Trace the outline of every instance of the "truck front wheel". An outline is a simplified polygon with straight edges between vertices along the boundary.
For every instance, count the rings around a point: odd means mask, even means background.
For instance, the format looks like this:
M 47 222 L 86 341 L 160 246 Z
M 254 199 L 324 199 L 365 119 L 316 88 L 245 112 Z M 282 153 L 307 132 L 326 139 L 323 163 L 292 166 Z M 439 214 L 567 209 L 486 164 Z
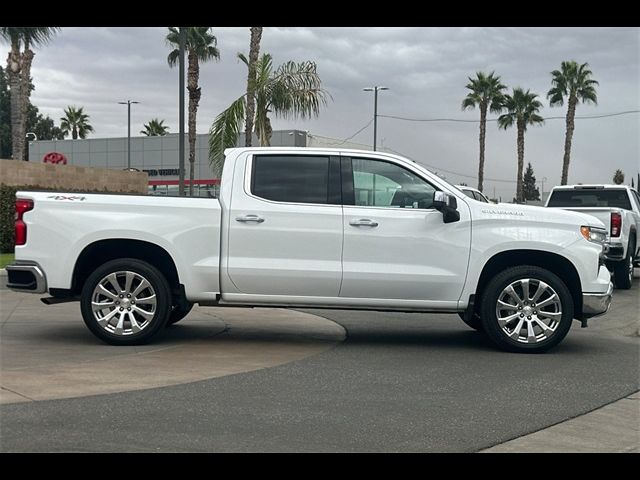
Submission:
M 627 255 L 623 260 L 615 263 L 613 270 L 615 286 L 619 289 L 630 289 L 633 283 L 634 265 L 634 259 L 633 254 L 635 251 L 635 238 L 632 237 L 627 249 Z
M 494 277 L 489 283 L 483 293 L 481 318 L 485 331 L 491 340 L 501 349 L 514 352 L 529 353 L 543 352 L 557 345 L 567 334 L 572 324 L 574 309 L 571 293 L 563 281 L 555 274 L 545 269 L 535 266 L 519 266 L 506 269 Z
M 129 258 L 125 258 L 110 261 L 97 268 L 87 279 L 81 293 L 81 311 L 85 324 L 96 336 L 105 342 L 114 345 L 133 345 L 146 343 L 166 324 L 171 307 L 170 289 L 164 276 L 154 267 L 146 262 Z

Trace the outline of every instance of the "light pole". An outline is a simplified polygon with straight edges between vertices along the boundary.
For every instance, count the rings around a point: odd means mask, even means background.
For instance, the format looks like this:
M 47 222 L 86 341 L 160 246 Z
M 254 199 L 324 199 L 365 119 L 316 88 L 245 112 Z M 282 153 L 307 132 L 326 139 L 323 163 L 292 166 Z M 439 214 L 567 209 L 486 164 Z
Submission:
M 377 135 L 377 113 L 378 95 L 378 91 L 383 90 L 388 90 L 388 87 L 380 86 L 374 86 L 372 87 L 368 87 L 363 89 L 363 91 L 374 91 L 374 129 L 373 146 L 373 150 L 376 151 Z
M 547 180 L 547 177 L 543 177 L 541 181 L 541 201 L 545 202 L 544 201 L 544 184 Z
M 33 143 L 28 141 L 29 137 L 31 136 L 35 137 L 33 139 L 33 141 L 37 141 L 38 139 L 36 133 L 32 132 L 27 132 L 25 136 L 26 139 L 27 137 L 28 144 L 26 154 L 26 160 L 29 161 L 29 146 Z
M 127 170 L 131 169 L 131 155 L 130 157 L 131 150 L 130 146 L 131 134 L 131 104 L 136 104 L 141 103 L 136 101 L 127 100 L 126 102 L 118 102 L 118 104 L 126 104 L 128 107 L 128 132 L 127 136 L 128 140 L 127 147 Z

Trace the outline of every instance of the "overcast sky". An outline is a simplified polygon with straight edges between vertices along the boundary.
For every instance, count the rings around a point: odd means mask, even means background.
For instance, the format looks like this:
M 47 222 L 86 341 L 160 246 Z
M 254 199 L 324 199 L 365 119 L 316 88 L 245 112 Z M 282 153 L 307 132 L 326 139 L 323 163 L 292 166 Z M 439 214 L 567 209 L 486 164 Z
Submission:
M 372 119 L 373 95 L 361 88 L 377 84 L 391 88 L 379 96 L 379 113 L 417 118 L 451 118 L 477 120 L 478 111 L 461 111 L 460 107 L 468 77 L 476 71 L 496 71 L 510 88 L 521 86 L 541 95 L 544 105 L 542 116 L 564 116 L 565 108 L 550 108 L 545 96 L 550 86 L 550 71 L 558 67 L 563 59 L 589 63 L 598 82 L 598 106 L 579 105 L 577 115 L 597 115 L 640 109 L 640 28 L 383 28 L 349 27 L 313 28 L 264 28 L 261 52 L 272 53 L 276 65 L 288 60 L 313 60 L 332 99 L 316 120 L 273 120 L 274 129 L 295 128 L 335 138 L 348 138 Z M 132 107 L 132 132 L 140 132 L 143 123 L 154 117 L 164 118 L 173 133 L 177 131 L 177 69 L 170 69 L 166 62 L 165 28 L 113 28 L 65 27 L 49 45 L 37 50 L 32 71 L 36 87 L 31 102 L 58 121 L 67 105 L 84 106 L 96 131 L 92 137 L 126 136 L 126 107 L 115 102 L 130 99 L 142 102 Z M 439 170 L 448 180 L 476 185 L 478 154 L 478 123 L 417 123 L 381 118 L 378 122 L 378 142 Z M 640 172 L 640 113 L 607 118 L 576 120 L 569 182 L 610 182 L 615 169 L 621 168 L 629 177 Z M 246 67 L 236 59 L 236 52 L 248 52 L 249 28 L 214 27 L 222 60 L 204 65 L 201 70 L 202 97 L 198 114 L 198 133 L 206 133 L 216 115 L 245 91 Z M 515 190 L 516 158 L 516 130 L 500 131 L 493 122 L 487 128 L 485 177 L 508 182 L 485 180 L 485 192 L 510 200 Z M 564 141 L 564 120 L 548 120 L 543 127 L 530 127 L 525 138 L 525 162 L 531 161 L 538 179 L 547 177 L 546 189 L 559 183 Z M 372 125 L 352 140 L 372 144 Z M 0 56 L 4 61 L 9 47 L 0 45 Z

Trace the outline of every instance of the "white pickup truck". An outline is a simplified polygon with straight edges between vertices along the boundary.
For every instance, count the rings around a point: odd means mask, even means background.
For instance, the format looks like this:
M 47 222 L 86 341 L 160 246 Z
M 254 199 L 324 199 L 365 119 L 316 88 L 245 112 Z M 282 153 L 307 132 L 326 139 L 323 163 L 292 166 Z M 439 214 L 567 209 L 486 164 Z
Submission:
M 558 208 L 589 214 L 599 219 L 606 227 L 608 236 L 605 248 L 606 265 L 613 273 L 616 288 L 627 289 L 631 288 L 634 276 L 634 266 L 638 266 L 640 259 L 640 244 L 638 237 L 640 230 L 640 196 L 636 190 L 624 185 L 570 185 L 555 187 L 551 192 L 546 204 L 547 207 Z
M 389 154 L 354 150 L 275 148 L 230 148 L 226 153 L 219 199 L 19 191 L 17 195 L 15 263 L 7 267 L 9 288 L 19 291 L 50 294 L 45 303 L 79 300 L 84 321 L 92 332 L 107 343 L 124 345 L 146 342 L 162 328 L 183 318 L 194 303 L 212 306 L 244 306 L 313 307 L 459 314 L 469 326 L 485 332 L 498 347 L 515 352 L 537 352 L 549 349 L 565 337 L 574 319 L 583 320 L 607 312 L 613 287 L 602 257 L 605 226 L 591 215 L 519 205 L 496 205 L 477 202 L 412 160 Z

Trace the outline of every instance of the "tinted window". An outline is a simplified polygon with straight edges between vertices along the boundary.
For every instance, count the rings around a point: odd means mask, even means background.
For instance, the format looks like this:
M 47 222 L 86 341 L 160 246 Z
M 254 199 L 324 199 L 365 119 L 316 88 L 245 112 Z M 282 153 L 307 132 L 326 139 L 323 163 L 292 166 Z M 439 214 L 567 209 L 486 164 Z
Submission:
M 253 158 L 252 194 L 262 198 L 275 201 L 298 203 L 328 203 L 329 158 L 320 156 L 272 155 L 260 155 Z
M 639 192 L 633 191 L 632 191 L 634 198 L 636 202 L 636 207 L 640 212 L 640 194 L 637 193 Z
M 471 198 L 475 199 L 475 198 L 472 191 L 464 189 L 462 189 L 462 192 L 467 196 Z
M 355 205 L 395 208 L 419 208 L 423 209 L 432 208 L 433 196 L 436 189 L 428 183 L 413 173 L 397 165 L 383 161 L 353 158 L 352 162 L 355 200 Z
M 481 202 L 488 203 L 487 199 L 480 193 L 476 192 L 473 192 L 474 198 L 479 201 Z
M 572 190 L 554 190 L 548 204 L 549 207 L 609 207 L 620 208 L 630 210 L 631 206 L 627 192 L 623 189 L 576 189 Z

